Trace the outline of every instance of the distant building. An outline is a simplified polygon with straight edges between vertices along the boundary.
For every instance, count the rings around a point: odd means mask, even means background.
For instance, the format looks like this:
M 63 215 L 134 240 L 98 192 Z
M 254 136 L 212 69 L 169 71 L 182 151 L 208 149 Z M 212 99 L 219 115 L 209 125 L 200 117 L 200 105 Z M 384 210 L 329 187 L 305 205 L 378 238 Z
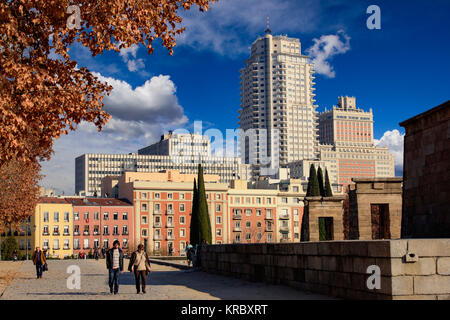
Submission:
M 436 107 L 400 123 L 405 129 L 403 174 L 404 180 L 403 189 L 402 238 L 450 238 L 450 100 Z
M 251 55 L 245 62 L 245 67 L 240 70 L 241 88 L 241 101 L 239 113 L 239 126 L 246 134 L 241 137 L 240 153 L 243 163 L 252 163 L 253 176 L 266 175 L 271 175 L 271 171 L 281 167 L 286 167 L 289 162 L 304 159 L 314 159 L 317 155 L 317 147 L 316 108 L 314 96 L 314 70 L 309 58 L 301 54 L 301 44 L 299 39 L 280 35 L 272 36 L 271 31 L 267 28 L 265 35 L 256 39 L 251 46 Z M 255 135 L 248 135 L 253 129 Z
M 345 186 L 351 184 L 353 178 L 395 177 L 395 172 L 394 157 L 389 151 L 387 147 L 377 147 L 374 145 L 373 130 L 373 119 L 372 108 L 369 112 L 356 108 L 356 101 L 355 97 L 345 97 L 338 98 L 338 106 L 319 114 L 319 160 L 334 162 L 339 178 L 338 183 Z
M 102 179 L 107 176 L 119 176 L 127 172 L 157 172 L 167 170 L 177 170 L 184 174 L 197 174 L 198 164 L 201 164 L 206 174 L 218 174 L 220 182 L 229 184 L 231 180 L 236 179 L 250 180 L 251 176 L 250 166 L 242 163 L 239 157 L 227 157 L 211 156 L 209 137 L 196 134 L 171 134 L 163 135 L 159 142 L 139 150 L 139 154 L 134 153 L 128 154 L 85 154 L 75 158 L 75 191 L 78 195 L 83 192 L 90 197 L 95 193 L 100 196 Z

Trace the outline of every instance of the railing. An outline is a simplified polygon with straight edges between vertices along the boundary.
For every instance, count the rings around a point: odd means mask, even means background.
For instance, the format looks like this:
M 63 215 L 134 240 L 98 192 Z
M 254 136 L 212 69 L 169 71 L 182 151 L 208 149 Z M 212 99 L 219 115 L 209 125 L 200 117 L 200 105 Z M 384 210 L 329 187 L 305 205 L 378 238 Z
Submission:
M 289 232 L 289 227 L 285 226 L 280 226 L 280 231 L 283 232 Z
M 242 230 L 241 227 L 234 227 L 233 230 L 235 232 L 240 232 Z
M 272 220 L 273 218 L 273 216 L 271 215 L 266 215 L 265 218 L 265 220 Z
M 281 214 L 280 217 L 281 220 L 286 220 L 290 218 L 291 217 L 287 214 Z
M 85 231 L 84 230 L 83 235 L 89 235 L 91 234 L 87 231 Z
M 103 235 L 109 235 L 109 232 L 104 232 Z
M 58 232 L 53 232 L 53 235 L 60 235 L 60 233 Z
M 43 235 L 46 236 L 50 235 L 50 233 L 49 232 L 45 232 L 44 230 Z
M 128 231 L 127 232 L 123 232 L 122 235 L 128 235 L 129 234 Z
M 155 222 L 154 227 L 158 228 L 162 226 L 162 224 L 160 223 L 156 223 Z
M 242 214 L 234 214 L 233 217 L 234 220 L 237 220 L 242 219 Z
M 68 236 L 71 234 L 68 232 L 64 232 L 63 234 L 64 236 Z
M 162 213 L 158 210 L 153 212 L 155 213 L 154 214 L 160 215 Z
M 166 210 L 167 215 L 173 215 L 173 213 L 174 215 L 173 210 L 168 210 L 170 209 Z
M 79 236 L 81 234 L 78 232 L 74 232 L 74 236 Z
M 69 250 L 71 248 L 69 247 L 64 247 L 63 250 Z
M 172 223 L 168 223 L 167 222 L 166 227 L 174 227 L 174 224 Z

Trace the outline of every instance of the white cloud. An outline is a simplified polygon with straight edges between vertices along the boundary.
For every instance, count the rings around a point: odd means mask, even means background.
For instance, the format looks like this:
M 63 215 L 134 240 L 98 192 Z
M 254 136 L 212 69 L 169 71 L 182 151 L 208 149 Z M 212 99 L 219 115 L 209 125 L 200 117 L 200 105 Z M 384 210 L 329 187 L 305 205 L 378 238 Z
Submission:
M 131 72 L 135 72 L 145 68 L 145 64 L 143 59 L 136 59 L 137 52 L 138 48 L 138 45 L 134 44 L 128 48 L 124 48 L 120 49 L 119 55 L 121 56 L 123 60 L 127 65 L 128 70 Z M 135 59 L 131 59 L 132 56 Z
M 160 135 L 169 130 L 182 126 L 187 123 L 188 119 L 185 115 L 183 109 L 178 103 L 175 86 L 168 76 L 161 75 L 147 80 L 144 84 L 133 89 L 127 82 L 95 74 L 102 81 L 107 81 L 113 88 L 111 95 L 104 98 L 105 108 L 112 116 L 100 133 L 93 124 L 84 122 L 79 125 L 77 130 L 59 138 L 55 143 L 54 148 L 55 153 L 50 161 L 42 163 L 42 174 L 47 175 L 41 182 L 42 186 L 55 188 L 58 194 L 64 191 L 66 195 L 74 193 L 75 175 L 75 158 L 85 153 L 124 153 L 137 152 L 138 149 L 158 140 Z
M 322 35 L 318 40 L 317 38 L 313 39 L 314 43 L 311 47 L 306 50 L 307 54 L 310 55 L 312 63 L 314 63 L 316 72 L 327 76 L 331 78 L 335 78 L 335 72 L 329 61 L 333 58 L 332 57 L 338 54 L 342 54 L 350 50 L 350 38 L 343 30 L 339 30 L 336 35 Z M 342 37 L 344 41 L 341 40 Z
M 194 8 L 181 14 L 183 20 L 181 24 L 187 28 L 178 38 L 177 42 L 182 45 L 188 45 L 199 50 L 209 50 L 227 56 L 236 56 L 242 54 L 249 53 L 248 47 L 257 35 L 263 35 L 266 28 L 266 16 L 270 15 L 270 25 L 274 35 L 282 32 L 298 32 L 309 33 L 321 25 L 319 16 L 323 6 L 316 0 L 293 1 L 255 0 L 225 0 L 212 4 L 209 11 L 202 13 Z
M 384 147 L 388 147 L 390 152 L 394 155 L 395 166 L 396 172 L 403 172 L 403 162 L 404 142 L 404 138 L 405 134 L 401 134 L 397 129 L 393 129 L 395 130 L 389 131 L 389 130 L 384 133 L 381 139 L 373 139 L 376 146 Z

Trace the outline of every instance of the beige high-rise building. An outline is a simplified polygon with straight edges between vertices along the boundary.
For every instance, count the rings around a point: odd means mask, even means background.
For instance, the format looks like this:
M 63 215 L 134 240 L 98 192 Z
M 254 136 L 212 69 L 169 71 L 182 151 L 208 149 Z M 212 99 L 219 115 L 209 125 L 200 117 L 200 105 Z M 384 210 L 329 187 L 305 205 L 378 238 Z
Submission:
M 373 128 L 373 114 L 371 108 L 368 112 L 356 107 L 356 97 L 338 97 L 338 106 L 333 106 L 332 109 L 319 114 L 319 151 L 321 160 L 335 162 L 339 178 L 339 184 L 346 185 L 352 183 L 352 178 L 395 177 L 394 155 L 389 152 L 388 147 L 377 147 L 374 145 Z
M 253 164 L 254 175 L 264 175 L 281 167 L 286 167 L 288 163 L 296 160 L 316 158 L 318 151 L 315 103 L 313 67 L 308 57 L 301 54 L 301 44 L 299 39 L 282 36 L 272 36 L 271 31 L 267 28 L 265 36 L 254 41 L 251 47 L 251 57 L 245 61 L 245 68 L 241 69 L 241 106 L 239 118 L 239 128 L 246 133 L 253 128 L 254 136 L 243 135 L 241 139 L 240 154 L 243 162 Z M 263 170 L 265 166 L 273 170 Z

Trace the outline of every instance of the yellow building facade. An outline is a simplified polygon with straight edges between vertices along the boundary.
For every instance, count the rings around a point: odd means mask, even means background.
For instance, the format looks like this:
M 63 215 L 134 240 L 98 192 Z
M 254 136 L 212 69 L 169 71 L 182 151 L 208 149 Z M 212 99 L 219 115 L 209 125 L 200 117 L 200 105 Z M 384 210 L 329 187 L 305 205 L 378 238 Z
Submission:
M 33 245 L 33 251 L 37 245 L 49 255 L 47 256 L 62 259 L 73 254 L 73 214 L 72 205 L 62 198 L 41 198 L 36 207 L 35 214 L 31 218 L 31 224 L 32 234 L 34 234 Z

